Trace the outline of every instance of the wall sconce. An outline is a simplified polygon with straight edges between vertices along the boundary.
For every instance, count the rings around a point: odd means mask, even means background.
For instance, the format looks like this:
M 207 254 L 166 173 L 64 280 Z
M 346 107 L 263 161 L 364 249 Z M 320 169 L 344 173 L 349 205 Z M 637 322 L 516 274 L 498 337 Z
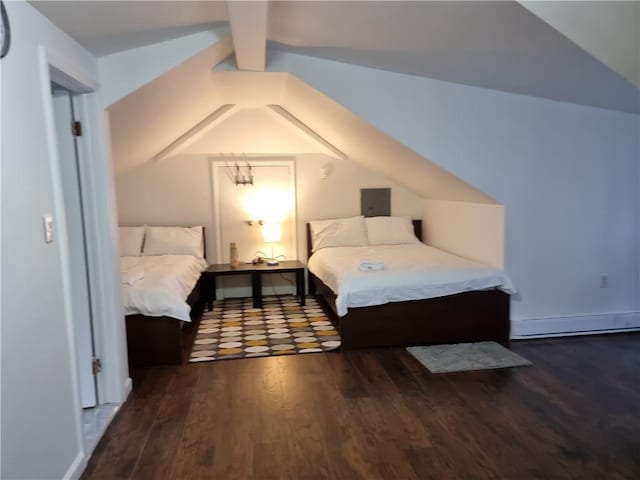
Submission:
M 246 175 L 242 170 L 240 166 L 236 162 L 235 169 L 234 182 L 236 186 L 241 185 L 246 186 L 244 185 L 249 185 L 253 186 L 253 176 L 252 169 L 251 165 L 247 161 L 246 170 Z

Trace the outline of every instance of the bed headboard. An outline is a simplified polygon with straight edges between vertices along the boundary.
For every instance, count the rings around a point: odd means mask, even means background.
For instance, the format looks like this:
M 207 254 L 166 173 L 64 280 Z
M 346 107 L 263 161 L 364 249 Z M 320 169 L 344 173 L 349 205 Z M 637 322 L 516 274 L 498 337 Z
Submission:
M 306 223 L 306 243 L 307 259 L 311 257 L 312 251 L 312 239 L 310 227 L 310 223 Z M 412 220 L 415 236 L 421 241 L 423 240 L 422 235 L 422 220 Z

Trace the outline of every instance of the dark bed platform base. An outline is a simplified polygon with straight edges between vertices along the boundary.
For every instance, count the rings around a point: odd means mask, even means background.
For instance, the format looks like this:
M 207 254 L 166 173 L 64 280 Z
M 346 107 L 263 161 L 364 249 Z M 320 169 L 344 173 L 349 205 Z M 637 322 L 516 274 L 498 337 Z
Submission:
M 204 304 L 201 300 L 200 291 L 202 280 L 202 276 L 186 301 L 191 307 L 191 322 L 186 322 L 170 317 L 152 317 L 139 314 L 125 316 L 129 367 L 135 367 L 172 364 L 181 364 L 186 357 L 193 341 L 203 310 Z
M 316 294 L 326 305 L 340 335 L 343 348 L 356 348 L 394 346 L 409 346 L 488 341 L 495 341 L 507 346 L 510 338 L 510 296 L 496 289 L 479 291 L 473 291 L 429 299 L 389 303 L 382 305 L 367 307 L 350 308 L 345 316 L 339 318 L 335 305 L 336 295 L 320 280 L 308 271 L 309 294 Z M 415 235 L 422 241 L 422 220 L 413 220 Z M 311 254 L 311 237 L 309 224 L 307 224 L 308 259 Z
M 466 292 L 448 296 L 422 300 L 398 302 L 369 307 L 350 308 L 345 316 L 339 318 L 335 309 L 335 295 L 311 273 L 310 280 L 316 283 L 317 292 L 327 306 L 340 335 L 343 348 L 428 345 L 486 341 L 495 341 L 506 346 L 509 344 L 510 328 L 510 314 L 509 295 L 497 290 Z

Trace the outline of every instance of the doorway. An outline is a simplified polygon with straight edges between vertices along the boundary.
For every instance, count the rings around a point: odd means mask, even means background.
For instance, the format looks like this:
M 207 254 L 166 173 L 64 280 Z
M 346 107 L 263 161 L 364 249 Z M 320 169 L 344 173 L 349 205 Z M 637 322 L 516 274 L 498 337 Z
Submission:
M 128 371 L 122 304 L 119 278 L 115 197 L 105 114 L 101 106 L 96 73 L 90 63 L 85 63 L 73 55 L 67 56 L 42 44 L 39 48 L 40 74 L 46 127 L 53 198 L 53 211 L 43 215 L 45 241 L 58 248 L 65 309 L 65 328 L 69 344 L 68 358 L 72 373 L 73 407 L 77 414 L 75 423 L 77 439 L 84 459 L 88 458 L 120 406 L 126 399 L 133 386 Z M 81 121 L 81 131 L 72 132 L 72 122 Z M 80 470 L 83 460 L 76 464 Z M 99 359 L 103 359 L 103 369 Z
M 78 95 L 61 86 L 52 82 L 52 98 L 65 216 L 65 231 L 69 252 L 69 266 L 74 336 L 82 409 L 96 407 L 98 403 L 98 396 L 96 376 L 98 371 L 95 361 L 95 346 L 92 297 L 90 277 L 86 227 L 86 213 L 82 177 L 82 160 L 79 153 L 78 138 L 81 134 L 81 124 L 77 121 L 79 108 Z

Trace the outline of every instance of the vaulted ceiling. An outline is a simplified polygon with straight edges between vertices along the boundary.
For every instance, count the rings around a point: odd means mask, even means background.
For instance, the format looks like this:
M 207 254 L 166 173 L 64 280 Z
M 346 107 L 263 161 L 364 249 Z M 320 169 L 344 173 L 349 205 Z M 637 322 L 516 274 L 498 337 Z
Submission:
M 245 70 L 265 70 L 265 48 L 285 50 L 347 63 L 487 88 L 630 112 L 640 112 L 640 90 L 634 82 L 640 56 L 638 2 L 552 2 L 557 8 L 553 9 L 511 1 L 433 2 L 358 1 L 214 2 L 116 2 L 88 1 L 80 2 L 36 1 L 32 4 L 96 55 L 104 55 L 172 38 L 227 22 L 231 24 L 238 68 Z
M 423 198 L 477 202 L 495 205 L 495 200 L 394 139 L 291 74 L 276 72 L 214 72 L 209 66 L 220 52 L 214 44 L 109 107 L 110 128 L 115 172 L 117 176 L 149 163 L 178 160 L 189 163 L 189 155 L 262 155 L 290 153 L 320 154 L 349 159 L 403 186 Z

